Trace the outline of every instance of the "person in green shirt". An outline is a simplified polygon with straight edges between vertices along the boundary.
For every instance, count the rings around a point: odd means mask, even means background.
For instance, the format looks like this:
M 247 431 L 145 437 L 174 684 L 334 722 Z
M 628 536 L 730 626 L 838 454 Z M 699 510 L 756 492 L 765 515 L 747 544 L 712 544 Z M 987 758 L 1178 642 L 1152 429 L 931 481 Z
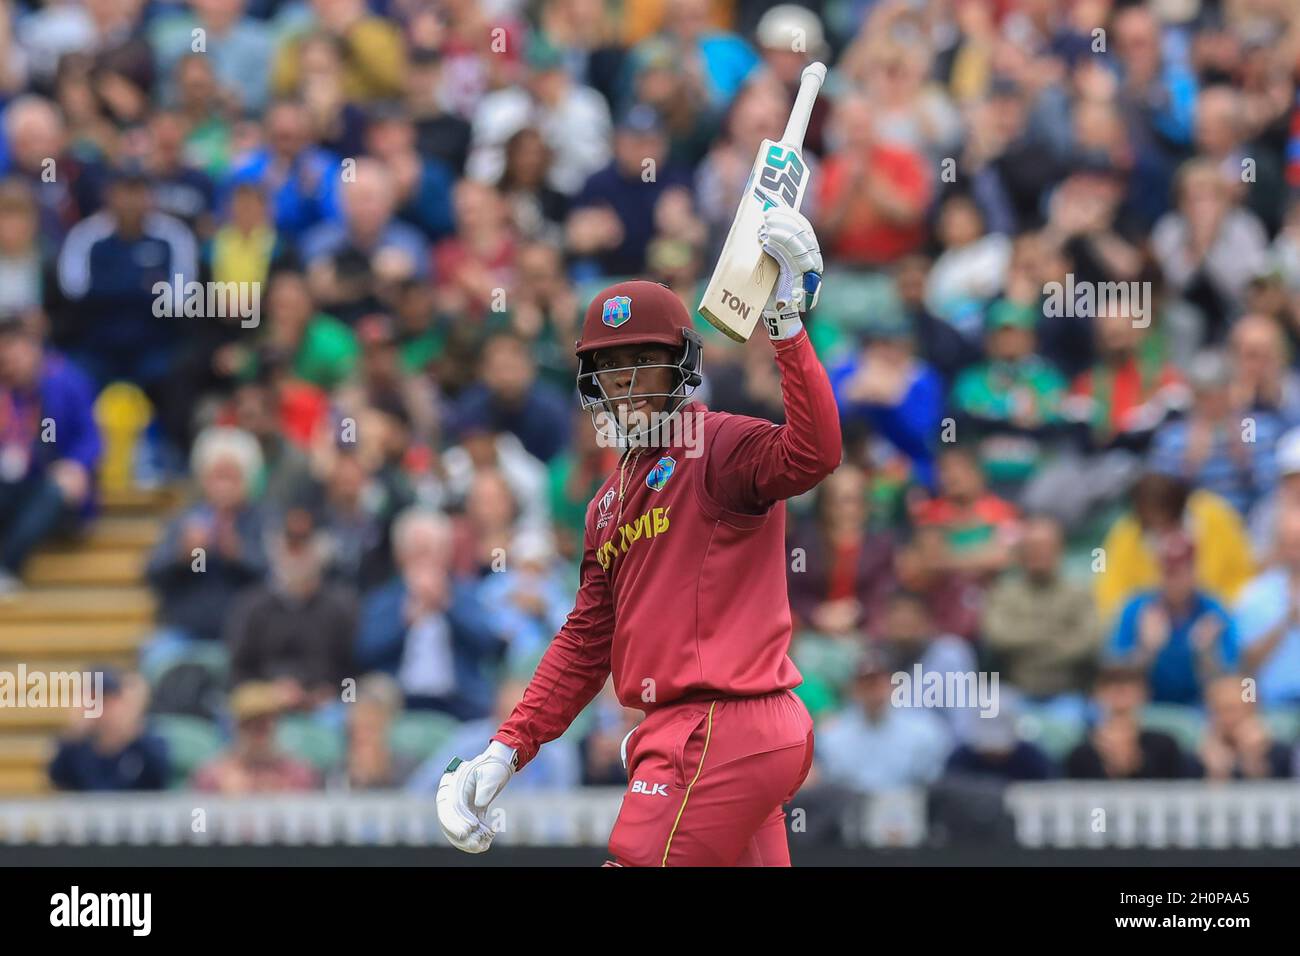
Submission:
M 985 348 L 988 359 L 961 372 L 954 385 L 951 403 L 958 416 L 958 433 L 978 438 L 981 462 L 989 480 L 1000 493 L 1014 494 L 1038 467 L 1044 455 L 1043 444 L 1063 421 L 1061 406 L 1067 386 L 1063 376 L 1036 353 L 1037 307 L 1001 299 L 989 308 L 985 324 Z

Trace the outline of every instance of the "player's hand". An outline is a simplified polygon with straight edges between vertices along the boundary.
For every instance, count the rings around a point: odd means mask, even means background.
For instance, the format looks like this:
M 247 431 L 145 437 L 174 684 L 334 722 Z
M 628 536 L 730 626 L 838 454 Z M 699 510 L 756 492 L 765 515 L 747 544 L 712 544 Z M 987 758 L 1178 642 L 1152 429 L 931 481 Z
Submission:
M 802 327 L 800 315 L 814 307 L 819 296 L 823 261 L 816 235 L 809 220 L 797 211 L 783 207 L 774 207 L 766 211 L 763 224 L 759 227 L 759 239 L 764 251 L 776 261 L 780 270 L 776 287 L 763 312 L 764 322 L 772 339 L 792 338 Z
M 491 741 L 484 752 L 467 762 L 454 759 L 449 765 L 440 782 L 436 797 L 436 805 L 440 826 L 450 843 L 465 852 L 478 853 L 487 851 L 496 833 L 485 821 L 486 810 L 514 774 L 516 750 L 496 741 Z

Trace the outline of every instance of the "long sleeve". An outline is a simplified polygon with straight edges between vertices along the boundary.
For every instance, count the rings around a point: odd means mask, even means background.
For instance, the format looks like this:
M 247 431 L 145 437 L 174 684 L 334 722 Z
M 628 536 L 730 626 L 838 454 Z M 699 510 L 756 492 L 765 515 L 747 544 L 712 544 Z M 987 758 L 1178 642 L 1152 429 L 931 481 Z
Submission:
M 786 422 L 781 427 L 762 420 L 733 416 L 718 429 L 710 448 L 706 486 L 711 496 L 730 510 L 742 512 L 758 512 L 774 501 L 789 498 L 812 489 L 839 465 L 842 452 L 841 428 L 835 397 L 826 372 L 815 353 L 805 330 L 776 348 Z
M 533 758 L 542 745 L 561 736 L 577 716 L 600 691 L 609 675 L 614 627 L 614 609 L 608 578 L 599 565 L 589 538 L 585 541 L 580 585 L 575 605 L 543 656 L 521 701 L 492 738 L 516 749 L 520 769 Z

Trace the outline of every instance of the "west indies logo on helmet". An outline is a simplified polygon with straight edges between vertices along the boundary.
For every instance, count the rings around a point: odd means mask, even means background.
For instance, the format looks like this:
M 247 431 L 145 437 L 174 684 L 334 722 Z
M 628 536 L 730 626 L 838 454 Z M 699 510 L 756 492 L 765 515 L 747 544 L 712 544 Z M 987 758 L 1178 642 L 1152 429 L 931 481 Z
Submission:
M 649 280 L 631 280 L 614 284 L 595 296 L 586 311 L 581 336 L 574 349 L 579 363 L 577 382 L 583 408 L 589 411 L 601 442 L 622 447 L 672 444 L 669 425 L 676 422 L 679 431 L 683 424 L 682 409 L 693 400 L 694 391 L 702 382 L 702 339 L 693 328 L 686 308 L 670 288 Z M 667 361 L 650 361 L 667 355 Z

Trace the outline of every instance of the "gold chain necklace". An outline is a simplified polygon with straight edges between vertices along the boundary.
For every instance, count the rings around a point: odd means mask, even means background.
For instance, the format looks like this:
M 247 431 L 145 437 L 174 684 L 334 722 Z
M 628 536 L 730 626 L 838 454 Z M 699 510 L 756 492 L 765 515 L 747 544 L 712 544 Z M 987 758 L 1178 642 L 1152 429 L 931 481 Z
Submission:
M 636 446 L 634 455 L 624 455 L 623 461 L 620 465 L 620 476 L 618 497 L 619 507 L 615 525 L 616 529 L 621 523 L 621 517 L 623 512 L 623 508 L 625 489 L 625 481 L 629 456 L 632 464 L 631 471 L 635 473 L 636 462 L 638 461 L 642 451 L 642 446 Z

